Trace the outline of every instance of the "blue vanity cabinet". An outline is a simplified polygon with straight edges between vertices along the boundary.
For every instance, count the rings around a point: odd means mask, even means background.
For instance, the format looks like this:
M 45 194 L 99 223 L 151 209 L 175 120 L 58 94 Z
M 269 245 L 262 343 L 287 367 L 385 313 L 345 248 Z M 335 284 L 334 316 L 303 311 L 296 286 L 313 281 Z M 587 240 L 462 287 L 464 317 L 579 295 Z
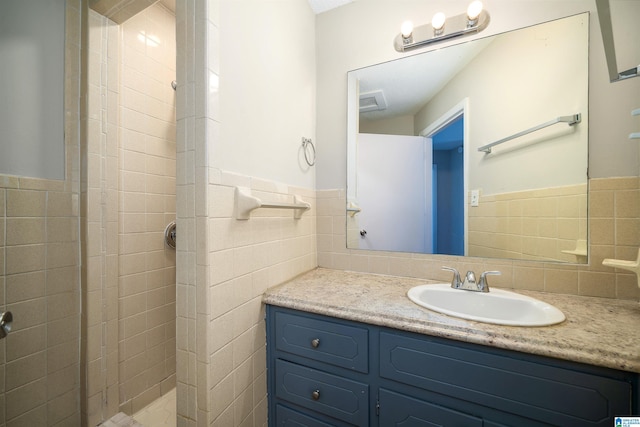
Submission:
M 633 375 L 529 355 L 432 338 L 432 337 L 381 330 L 380 335 L 380 377 L 399 383 L 453 398 L 458 402 L 468 402 L 468 409 L 473 405 L 481 406 L 468 412 L 482 415 L 484 419 L 513 425 L 532 426 L 547 425 L 568 426 L 611 426 L 615 416 L 630 414 L 632 410 Z M 499 410 L 499 414 L 488 409 Z
M 267 349 L 268 357 L 270 426 L 322 426 L 326 425 L 349 426 L 370 426 L 370 403 L 369 332 L 367 326 L 268 306 L 267 311 Z
M 564 426 L 612 426 L 614 416 L 638 414 L 638 375 L 630 373 L 482 346 L 349 321 L 273 306 L 267 306 L 267 359 L 270 426 L 374 426 L 521 427 Z

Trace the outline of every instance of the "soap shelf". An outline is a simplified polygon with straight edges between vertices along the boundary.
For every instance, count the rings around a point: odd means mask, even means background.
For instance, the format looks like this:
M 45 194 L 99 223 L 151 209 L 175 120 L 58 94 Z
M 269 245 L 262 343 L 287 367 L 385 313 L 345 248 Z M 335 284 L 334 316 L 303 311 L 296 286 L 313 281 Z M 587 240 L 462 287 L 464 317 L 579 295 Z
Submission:
M 611 259 L 604 259 L 602 262 L 602 265 L 622 269 L 634 272 L 636 275 L 637 283 L 640 288 L 640 250 L 639 248 L 637 259 L 634 261 L 623 260 Z
M 587 251 L 587 247 L 586 240 L 584 239 L 579 239 L 576 243 L 576 248 L 573 250 L 563 250 L 560 252 L 567 254 L 574 255 L 576 256 L 578 261 L 586 260 L 587 255 L 588 255 Z
M 349 202 L 346 209 L 347 214 L 349 214 L 352 218 L 357 214 L 361 212 L 361 208 L 354 203 L 353 202 Z
M 235 218 L 239 220 L 249 220 L 251 211 L 261 208 L 286 209 L 290 209 L 294 210 L 294 219 L 300 219 L 303 213 L 310 209 L 311 205 L 307 202 L 303 201 L 300 197 L 294 195 L 294 203 L 267 203 L 263 202 L 258 198 L 251 195 L 251 190 L 244 187 L 235 187 Z
M 640 139 L 640 132 L 634 132 L 629 135 L 629 139 Z M 632 110 L 631 115 L 636 116 L 640 116 L 640 108 Z

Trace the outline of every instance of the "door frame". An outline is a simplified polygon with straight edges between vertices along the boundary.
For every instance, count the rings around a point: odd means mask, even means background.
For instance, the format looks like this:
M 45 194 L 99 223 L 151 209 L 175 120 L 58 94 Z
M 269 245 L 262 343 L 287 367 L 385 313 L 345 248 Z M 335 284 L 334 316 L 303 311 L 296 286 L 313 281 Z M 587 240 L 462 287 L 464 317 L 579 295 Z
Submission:
M 421 131 L 419 135 L 424 137 L 431 138 L 435 134 L 448 125 L 460 116 L 464 116 L 463 123 L 463 194 L 465 195 L 464 208 L 464 256 L 468 256 L 468 200 L 469 188 L 468 190 L 469 170 L 469 136 L 470 132 L 469 127 L 470 119 L 469 102 L 469 98 L 464 98 L 459 102 Z

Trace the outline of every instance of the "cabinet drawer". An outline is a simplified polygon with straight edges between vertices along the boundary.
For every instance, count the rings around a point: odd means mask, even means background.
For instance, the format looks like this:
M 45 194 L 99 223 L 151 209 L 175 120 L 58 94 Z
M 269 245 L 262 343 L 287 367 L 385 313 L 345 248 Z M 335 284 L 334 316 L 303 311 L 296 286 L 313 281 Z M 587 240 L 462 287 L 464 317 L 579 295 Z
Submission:
M 482 427 L 484 423 L 482 419 L 434 404 L 388 390 L 380 389 L 379 397 L 380 411 L 380 426 L 388 427 L 399 426 L 432 426 L 455 427 Z
M 364 426 L 368 425 L 368 417 L 369 389 L 368 385 L 288 362 L 279 359 L 276 361 L 275 378 L 276 397 L 309 409 L 352 424 Z
M 363 373 L 368 373 L 368 329 L 344 325 L 322 320 L 279 312 L 275 312 L 275 337 L 277 350 L 283 351 Z
M 277 427 L 333 427 L 332 425 L 296 411 L 290 409 L 282 405 L 277 405 L 276 407 Z
M 382 377 L 446 395 L 548 423 L 566 426 L 585 426 L 610 425 L 614 415 L 631 413 L 630 395 L 631 385 L 624 381 L 577 370 L 556 367 L 498 354 L 428 340 L 411 338 L 382 332 L 380 336 L 380 372 Z

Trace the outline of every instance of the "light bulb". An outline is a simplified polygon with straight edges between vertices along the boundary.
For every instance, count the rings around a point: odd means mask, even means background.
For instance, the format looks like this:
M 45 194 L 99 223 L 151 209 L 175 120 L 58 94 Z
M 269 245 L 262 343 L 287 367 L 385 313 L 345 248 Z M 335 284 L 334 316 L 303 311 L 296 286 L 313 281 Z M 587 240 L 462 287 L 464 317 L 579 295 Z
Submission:
M 432 26 L 436 32 L 438 32 L 442 30 L 444 26 L 446 18 L 443 12 L 437 12 L 433 17 L 431 22 Z
M 481 1 L 477 0 L 475 1 L 474 1 L 468 6 L 467 11 L 467 16 L 470 22 L 471 21 L 476 21 L 478 18 L 483 9 L 483 5 Z
M 401 33 L 403 38 L 410 38 L 412 34 L 413 28 L 413 23 L 410 21 L 406 21 L 402 23 L 401 28 Z

